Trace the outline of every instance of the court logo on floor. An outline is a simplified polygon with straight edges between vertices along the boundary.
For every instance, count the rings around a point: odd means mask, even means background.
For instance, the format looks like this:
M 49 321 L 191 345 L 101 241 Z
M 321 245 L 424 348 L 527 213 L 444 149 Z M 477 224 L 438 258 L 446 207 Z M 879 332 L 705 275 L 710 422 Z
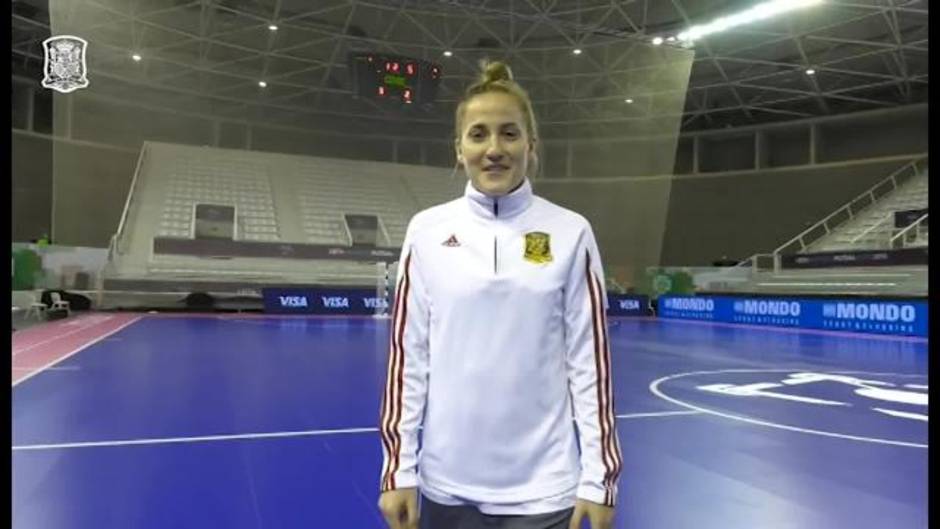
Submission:
M 805 371 L 797 370 L 722 370 L 685 373 L 664 377 L 652 383 L 649 389 L 659 396 L 674 403 L 706 413 L 760 425 L 853 440 L 927 448 L 928 402 L 927 379 L 926 375 L 889 373 Z

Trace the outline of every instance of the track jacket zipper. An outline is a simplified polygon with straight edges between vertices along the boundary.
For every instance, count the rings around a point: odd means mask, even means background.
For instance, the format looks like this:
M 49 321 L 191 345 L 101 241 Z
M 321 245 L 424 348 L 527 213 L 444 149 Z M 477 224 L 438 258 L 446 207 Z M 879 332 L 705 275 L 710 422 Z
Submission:
M 494 250 L 493 254 L 494 274 L 495 276 L 498 272 L 498 250 L 497 237 L 494 233 Z M 498 200 L 494 200 L 493 204 L 494 210 L 494 218 L 498 218 Z

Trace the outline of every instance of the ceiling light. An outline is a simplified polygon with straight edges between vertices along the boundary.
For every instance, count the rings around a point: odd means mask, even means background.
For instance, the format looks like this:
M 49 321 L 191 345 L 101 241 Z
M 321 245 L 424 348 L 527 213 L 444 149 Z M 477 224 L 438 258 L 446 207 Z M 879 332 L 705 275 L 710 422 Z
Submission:
M 443 55 L 447 57 L 450 57 L 454 54 L 450 51 L 448 50 L 443 52 Z
M 775 16 L 786 12 L 819 4 L 823 0 L 769 0 L 738 13 L 718 18 L 706 24 L 698 25 L 692 27 L 678 35 L 678 40 L 693 41 L 708 35 Z
M 676 36 L 671 36 L 666 39 L 669 42 L 674 42 L 677 40 Z
M 580 55 L 582 52 L 582 50 L 580 49 L 574 49 L 573 52 L 576 55 Z
M 133 60 L 137 62 L 138 62 L 142 60 L 142 57 L 138 54 L 133 54 L 132 57 Z
M 816 71 L 814 69 L 810 68 L 805 71 L 805 73 L 808 75 L 815 75 Z
M 624 100 L 627 104 L 631 104 L 635 101 L 631 98 L 628 98 Z
M 654 46 L 658 46 L 662 44 L 664 41 L 665 40 L 661 37 L 656 37 L 652 39 L 652 43 Z
M 259 81 L 258 83 L 259 87 L 264 88 L 268 85 L 267 84 L 265 81 Z
M 278 26 L 272 24 L 268 26 L 268 29 L 271 31 L 276 31 L 278 30 Z

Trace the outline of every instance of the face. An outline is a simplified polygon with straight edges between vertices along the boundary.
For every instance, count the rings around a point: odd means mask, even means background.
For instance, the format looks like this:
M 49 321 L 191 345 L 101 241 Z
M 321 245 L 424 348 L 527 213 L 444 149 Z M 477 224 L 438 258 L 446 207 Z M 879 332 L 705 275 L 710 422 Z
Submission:
M 513 96 L 505 93 L 491 92 L 474 96 L 466 105 L 461 128 L 461 135 L 456 142 L 458 163 L 462 164 L 473 186 L 479 191 L 492 196 L 505 195 L 522 182 L 535 156 L 534 141 L 528 137 L 525 127 L 525 119 L 522 108 Z

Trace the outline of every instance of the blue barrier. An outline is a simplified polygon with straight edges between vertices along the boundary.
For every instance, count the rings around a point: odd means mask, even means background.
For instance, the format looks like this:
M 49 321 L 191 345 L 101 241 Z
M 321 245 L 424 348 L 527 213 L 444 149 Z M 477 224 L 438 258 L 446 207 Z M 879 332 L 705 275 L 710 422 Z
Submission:
M 375 290 L 365 289 L 342 289 L 264 288 L 262 290 L 265 312 L 276 314 L 345 314 L 370 315 L 375 313 L 377 307 L 383 305 L 390 310 L 385 299 L 375 295 Z M 648 296 L 608 294 L 608 314 L 614 316 L 645 316 L 651 314 Z
M 664 295 L 657 299 L 657 312 L 659 317 L 668 318 L 802 328 L 849 331 L 882 334 L 927 337 L 928 305 L 926 301 L 840 298 L 824 299 L 757 297 L 693 296 L 678 296 Z
M 308 289 L 286 288 L 263 288 L 262 293 L 264 302 L 265 312 L 279 314 L 325 314 L 348 315 L 370 315 L 377 312 L 377 307 L 387 305 L 387 301 L 380 296 L 376 296 L 375 290 L 363 289 Z
M 608 294 L 608 307 L 607 314 L 610 316 L 646 316 L 651 314 L 649 300 L 648 296 Z

